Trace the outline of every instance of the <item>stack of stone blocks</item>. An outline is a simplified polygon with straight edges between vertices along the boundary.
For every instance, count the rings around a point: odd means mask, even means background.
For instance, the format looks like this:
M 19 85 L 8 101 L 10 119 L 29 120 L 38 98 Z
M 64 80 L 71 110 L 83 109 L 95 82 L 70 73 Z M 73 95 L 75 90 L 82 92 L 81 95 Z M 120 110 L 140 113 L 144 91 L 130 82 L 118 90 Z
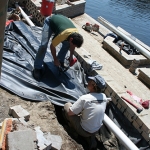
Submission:
M 71 18 L 82 14 L 84 13 L 85 5 L 85 0 L 79 0 L 71 3 L 73 3 L 73 5 L 64 4 L 62 5 L 57 5 L 57 2 L 53 10 L 53 14 L 61 14 L 63 15 Z M 25 6 L 26 9 L 30 15 L 34 18 L 34 22 L 39 26 L 43 26 L 44 21 L 46 16 L 44 16 L 40 13 L 41 3 L 42 5 L 42 0 L 20 0 L 18 1 L 20 5 L 21 6 Z M 13 0 L 10 0 L 9 5 L 15 4 Z

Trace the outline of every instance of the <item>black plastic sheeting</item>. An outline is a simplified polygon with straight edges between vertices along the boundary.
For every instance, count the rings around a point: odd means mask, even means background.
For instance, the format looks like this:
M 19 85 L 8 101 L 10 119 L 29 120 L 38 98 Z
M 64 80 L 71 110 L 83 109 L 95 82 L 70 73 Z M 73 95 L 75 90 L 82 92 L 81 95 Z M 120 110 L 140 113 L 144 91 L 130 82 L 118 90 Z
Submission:
M 80 96 L 86 93 L 86 87 L 85 89 L 86 81 L 84 71 L 80 64 L 81 63 L 77 63 L 66 72 L 65 73 L 61 72 L 59 78 L 55 76 L 55 75 L 52 69 L 54 66 L 52 57 L 49 48 L 48 48 L 44 62 L 44 66 L 45 70 L 41 81 L 39 83 L 33 78 L 32 73 L 35 56 L 37 52 L 40 43 L 41 35 L 42 28 L 34 26 L 35 27 L 29 27 L 24 23 L 20 21 L 16 21 L 7 26 L 5 30 L 4 46 L 3 51 L 2 69 L 0 85 L 5 88 L 19 96 L 31 101 L 46 101 L 48 100 L 55 104 L 59 106 L 63 106 L 66 102 L 70 102 L 74 103 Z M 137 145 L 140 150 L 150 150 L 149 144 L 143 138 L 139 132 L 133 127 L 132 123 L 128 121 L 116 106 L 111 102 L 107 105 L 106 113 L 125 134 Z M 108 149 L 108 150 L 112 149 L 119 150 L 127 150 L 115 137 L 108 129 L 104 124 L 99 131 L 99 138 L 103 145 L 104 150 Z M 60 44 L 57 48 L 58 51 L 61 46 Z
M 49 100 L 53 103 L 57 105 L 62 106 L 67 102 L 73 102 L 77 100 L 80 96 L 86 93 L 85 85 L 86 81 L 84 77 L 84 73 L 79 63 L 76 63 L 75 65 L 65 72 L 60 72 L 59 79 L 55 75 L 52 69 L 50 69 L 54 67 L 52 56 L 49 49 L 49 45 L 44 61 L 44 70 L 45 68 L 44 74 L 40 82 L 36 81 L 32 76 L 32 72 L 34 64 L 34 60 L 40 43 L 41 35 L 42 28 L 36 27 L 30 27 L 21 21 L 15 21 L 5 28 L 5 34 L 3 52 L 2 68 L 1 79 L 0 85 L 5 88 L 18 95 L 28 100 L 33 101 L 44 101 Z M 56 48 L 59 49 L 60 45 Z
M 115 38 L 114 39 L 113 43 L 114 42 L 120 49 L 122 46 L 122 50 L 128 54 L 129 55 L 140 55 L 140 52 L 135 48 L 125 41 L 120 37 L 118 36 L 114 33 L 108 33 L 105 37 L 104 35 L 104 39 L 108 36 Z M 122 45 L 123 43 L 123 47 Z

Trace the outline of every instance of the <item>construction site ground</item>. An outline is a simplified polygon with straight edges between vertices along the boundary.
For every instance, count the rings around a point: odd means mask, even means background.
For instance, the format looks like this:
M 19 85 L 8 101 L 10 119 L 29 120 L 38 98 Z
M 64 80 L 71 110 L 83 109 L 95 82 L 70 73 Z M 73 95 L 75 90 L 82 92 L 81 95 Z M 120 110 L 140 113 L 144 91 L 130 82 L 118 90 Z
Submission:
M 92 59 L 97 61 L 98 62 L 103 65 L 102 71 L 101 69 L 98 73 L 104 77 L 104 79 L 105 79 L 109 81 L 109 79 L 119 88 L 123 89 L 122 92 L 126 92 L 124 91 L 129 90 L 131 91 L 136 95 L 144 100 L 146 100 L 150 99 L 150 92 L 149 88 L 144 85 L 137 77 L 137 75 L 133 75 L 129 70 L 129 69 L 123 66 L 104 49 L 102 48 L 103 36 L 110 32 L 110 31 L 100 25 L 100 31 L 99 33 L 95 32 L 90 33 L 81 28 L 86 22 L 90 22 L 91 24 L 98 23 L 98 22 L 90 17 L 86 14 L 73 18 L 72 20 L 75 24 L 81 34 L 83 35 L 84 39 L 84 43 L 82 47 L 89 53 L 90 53 Z M 9 107 L 12 106 L 16 105 L 20 105 L 30 113 L 30 119 L 28 123 L 32 126 L 40 126 L 42 131 L 45 132 L 50 132 L 51 134 L 60 135 L 63 141 L 62 148 L 62 150 L 67 150 L 76 149 L 78 150 L 83 148 L 79 141 L 75 141 L 66 130 L 69 131 L 61 124 L 61 120 L 59 120 L 59 113 L 61 113 L 61 109 L 57 106 L 54 106 L 50 101 L 46 102 L 31 102 L 21 98 L 14 94 L 6 90 L 7 89 L 0 88 L 0 122 L 2 122 L 5 118 L 9 118 L 10 116 L 8 115 Z M 146 114 L 148 115 L 143 116 L 149 125 L 149 129 L 150 127 L 150 123 L 148 118 L 150 117 L 150 109 L 148 109 L 141 112 Z M 131 106 L 134 111 L 135 111 L 136 114 L 136 109 Z M 80 50 L 82 49 L 77 49 L 77 53 Z

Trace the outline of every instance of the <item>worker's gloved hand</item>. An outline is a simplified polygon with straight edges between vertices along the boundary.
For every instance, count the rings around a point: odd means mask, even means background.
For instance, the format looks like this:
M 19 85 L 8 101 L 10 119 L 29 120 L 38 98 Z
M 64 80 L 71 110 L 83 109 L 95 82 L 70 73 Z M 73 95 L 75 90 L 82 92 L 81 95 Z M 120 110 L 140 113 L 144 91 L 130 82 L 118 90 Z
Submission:
M 61 65 L 58 59 L 55 59 L 54 61 L 54 65 L 58 67 Z
M 70 62 L 70 66 L 72 66 L 77 62 L 77 58 L 73 58 Z
M 74 65 L 77 61 L 77 58 L 70 57 L 68 58 L 70 67 Z

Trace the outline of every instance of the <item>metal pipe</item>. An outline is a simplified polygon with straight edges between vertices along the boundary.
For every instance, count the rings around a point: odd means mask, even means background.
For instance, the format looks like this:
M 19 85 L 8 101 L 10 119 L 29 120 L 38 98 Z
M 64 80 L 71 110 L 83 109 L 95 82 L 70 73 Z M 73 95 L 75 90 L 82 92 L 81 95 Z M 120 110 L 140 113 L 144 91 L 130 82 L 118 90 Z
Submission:
M 98 21 L 107 28 L 109 29 L 118 35 L 134 47 L 138 50 L 145 56 L 149 59 L 150 59 L 150 52 L 143 47 L 139 44 L 124 34 L 120 31 L 113 25 L 106 20 L 100 16 L 99 18 L 98 16 Z
M 15 5 L 17 9 L 19 9 L 23 17 L 24 19 L 25 17 L 25 19 L 30 26 L 35 26 L 28 16 L 27 15 L 17 3 Z
M 116 125 L 105 113 L 103 123 L 113 132 L 121 143 L 129 150 L 139 150 L 139 148 L 125 135 Z

